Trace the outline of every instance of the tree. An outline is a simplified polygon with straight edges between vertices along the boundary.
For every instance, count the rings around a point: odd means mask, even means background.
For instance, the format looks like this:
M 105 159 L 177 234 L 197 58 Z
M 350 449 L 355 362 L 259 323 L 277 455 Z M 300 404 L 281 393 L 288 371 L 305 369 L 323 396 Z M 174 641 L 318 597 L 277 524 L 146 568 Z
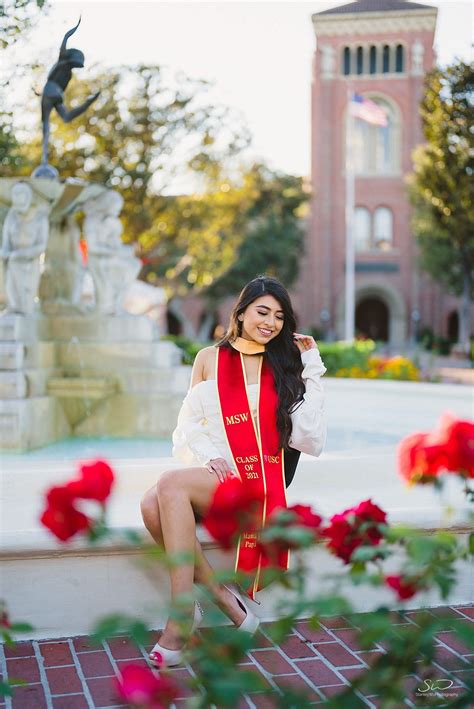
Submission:
M 209 105 L 205 100 L 206 82 L 191 80 L 184 76 L 173 77 L 158 66 L 113 67 L 107 73 L 91 70 L 86 81 L 74 76 L 69 86 L 66 99 L 72 107 L 82 102 L 86 96 L 100 88 L 101 94 L 92 109 L 68 125 L 53 117 L 50 142 L 50 161 L 59 171 L 61 178 L 73 177 L 103 184 L 120 191 L 125 201 L 123 214 L 124 238 L 127 242 L 136 242 L 141 234 L 151 229 L 169 203 L 161 194 L 177 175 L 193 175 L 198 183 L 202 183 L 205 176 L 215 174 L 216 166 L 232 160 L 248 143 L 248 135 L 245 128 L 227 107 Z M 20 172 L 15 165 L 15 174 L 29 174 L 40 161 L 41 139 L 39 128 L 39 99 L 30 98 L 29 112 L 36 111 L 38 116 L 38 131 L 35 138 L 24 144 L 24 163 Z M 11 171 L 11 165 L 7 164 L 4 172 Z
M 275 275 L 291 286 L 297 275 L 303 240 L 302 216 L 308 196 L 304 191 L 301 178 L 275 173 L 259 163 L 246 169 L 232 179 L 222 176 L 211 185 L 208 191 L 202 194 L 178 197 L 171 200 L 161 214 L 161 220 L 139 238 L 149 260 L 142 277 L 167 287 L 169 297 L 179 297 L 191 292 L 203 296 L 208 302 L 210 312 L 218 301 L 239 291 L 244 283 L 260 273 Z
M 309 195 L 304 191 L 302 178 L 273 172 L 260 165 L 254 165 L 248 173 L 253 183 L 254 198 L 245 215 L 246 221 L 246 233 L 230 268 L 210 286 L 206 293 L 207 299 L 216 300 L 239 292 L 245 282 L 262 273 L 278 277 L 288 288 L 293 284 L 298 274 L 300 260 L 303 254 L 304 224 L 303 220 Z
M 419 245 L 421 266 L 436 280 L 444 285 L 448 291 L 461 298 L 459 344 L 465 352 L 469 352 L 470 302 L 474 289 L 474 136 L 472 128 L 474 84 L 474 66 L 460 61 L 444 69 L 436 69 L 427 76 L 421 107 L 422 124 L 426 142 L 414 151 L 414 172 L 410 178 L 410 195 L 414 207 L 413 228 Z
M 47 0 L 4 0 L 0 5 L 0 47 L 4 50 L 14 44 L 24 32 L 32 26 L 41 12 L 47 9 L 48 4 Z

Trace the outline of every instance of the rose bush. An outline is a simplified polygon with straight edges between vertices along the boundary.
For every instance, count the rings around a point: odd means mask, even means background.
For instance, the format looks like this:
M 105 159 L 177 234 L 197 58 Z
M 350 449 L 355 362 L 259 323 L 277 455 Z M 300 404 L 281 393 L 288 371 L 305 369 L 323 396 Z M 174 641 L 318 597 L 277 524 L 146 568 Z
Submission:
M 456 564 L 474 552 L 474 543 L 466 549 L 455 535 L 444 531 L 427 535 L 415 529 L 388 525 L 386 512 L 371 500 L 367 499 L 325 520 L 307 505 L 295 505 L 285 510 L 274 510 L 260 536 L 260 545 L 270 555 L 288 547 L 294 552 L 291 571 L 284 573 L 274 569 L 273 580 L 286 589 L 276 621 L 271 628 L 272 638 L 277 643 L 283 640 L 298 618 L 307 617 L 317 627 L 319 620 L 326 615 L 344 614 L 349 621 L 353 618 L 357 641 L 362 649 L 371 649 L 374 643 L 382 643 L 386 653 L 377 653 L 372 666 L 352 680 L 347 690 L 325 702 L 329 706 L 345 708 L 360 705 L 360 692 L 379 695 L 386 706 L 401 706 L 406 701 L 406 675 L 429 676 L 435 657 L 434 634 L 449 629 L 474 650 L 474 633 L 460 620 L 427 614 L 406 625 L 394 625 L 389 608 L 382 604 L 371 612 L 354 615 L 351 606 L 340 590 L 341 574 L 334 575 L 333 589 L 321 594 L 308 587 L 309 572 L 307 550 L 317 544 L 338 558 L 347 578 L 354 584 L 390 589 L 397 601 L 404 602 L 422 591 L 437 588 L 442 598 L 447 598 L 456 580 Z M 268 686 L 254 673 L 234 669 L 254 643 L 250 635 L 216 624 L 190 643 L 187 652 L 195 675 L 189 683 L 195 707 L 235 707 L 244 693 L 253 691 L 270 692 Z M 467 484 L 474 476 L 473 453 L 473 423 L 445 415 L 433 432 L 412 434 L 400 443 L 397 454 L 400 476 L 411 485 L 432 482 L 439 486 L 443 474 L 461 476 L 467 495 L 472 493 Z M 103 524 L 103 513 L 113 485 L 113 472 L 104 460 L 81 465 L 78 478 L 48 491 L 42 522 L 62 542 L 84 533 L 95 541 L 94 529 Z M 255 510 L 242 482 L 235 478 L 218 486 L 203 525 L 224 549 L 229 549 L 240 533 L 252 521 Z M 131 665 L 123 669 L 115 687 L 121 699 L 136 708 L 149 709 L 171 706 L 179 692 L 170 675 Z M 100 640 L 115 634 L 129 634 L 137 643 L 145 644 L 145 627 L 136 619 L 115 615 L 102 620 L 96 629 L 96 638 Z M 280 707 L 308 707 L 312 698 L 283 687 L 279 698 L 273 697 Z M 80 509 L 81 500 L 92 500 L 98 503 L 101 516 L 97 520 Z M 456 706 L 467 706 L 474 693 L 474 685 L 456 700 Z M 2 633 L 11 630 L 8 615 L 2 613 Z M 400 570 L 385 570 L 384 563 L 396 559 Z M 227 579 L 235 580 L 230 571 Z M 226 580 L 221 571 L 219 580 Z

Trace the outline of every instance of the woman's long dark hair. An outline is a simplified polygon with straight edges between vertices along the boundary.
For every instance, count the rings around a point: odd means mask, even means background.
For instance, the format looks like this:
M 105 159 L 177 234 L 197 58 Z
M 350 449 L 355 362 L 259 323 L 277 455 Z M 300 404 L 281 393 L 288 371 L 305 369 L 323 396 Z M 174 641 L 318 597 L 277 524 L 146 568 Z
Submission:
M 238 318 L 253 301 L 264 295 L 271 295 L 278 301 L 284 314 L 283 327 L 277 336 L 270 340 L 266 347 L 265 355 L 273 371 L 276 390 L 278 395 L 277 424 L 280 447 L 288 448 L 292 429 L 290 414 L 303 399 L 305 388 L 301 375 L 303 367 L 299 350 L 294 342 L 293 337 L 296 327 L 296 321 L 289 295 L 285 287 L 275 278 L 261 275 L 249 282 L 242 290 L 231 314 L 228 328 L 224 337 L 218 342 L 216 346 L 230 346 L 230 342 L 241 336 L 242 324 Z

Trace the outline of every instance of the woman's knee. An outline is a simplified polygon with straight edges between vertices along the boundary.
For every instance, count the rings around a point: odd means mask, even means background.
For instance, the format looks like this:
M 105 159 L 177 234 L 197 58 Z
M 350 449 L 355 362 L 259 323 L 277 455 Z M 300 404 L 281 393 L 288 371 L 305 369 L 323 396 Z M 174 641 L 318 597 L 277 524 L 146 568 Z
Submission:
M 140 506 L 142 517 L 144 522 L 147 527 L 160 522 L 159 521 L 159 512 L 157 496 L 157 490 L 155 485 L 147 491 L 141 499 Z
M 182 481 L 180 481 L 180 470 L 172 469 L 163 472 L 158 479 L 156 486 L 156 496 L 160 502 L 175 496 L 179 491 L 183 491 Z

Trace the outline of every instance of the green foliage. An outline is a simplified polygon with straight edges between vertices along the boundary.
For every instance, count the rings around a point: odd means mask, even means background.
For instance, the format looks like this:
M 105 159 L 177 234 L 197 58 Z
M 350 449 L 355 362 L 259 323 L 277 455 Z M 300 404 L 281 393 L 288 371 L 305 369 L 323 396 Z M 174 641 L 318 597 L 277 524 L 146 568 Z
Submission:
M 375 351 L 375 343 L 371 340 L 363 340 L 350 344 L 343 342 L 327 343 L 319 341 L 318 345 L 322 358 L 330 376 L 334 375 L 338 370 L 355 366 L 364 367 L 367 363 L 369 356 Z
M 246 175 L 250 197 L 247 201 L 246 209 L 238 208 L 244 223 L 243 238 L 230 267 L 210 285 L 205 294 L 211 300 L 218 301 L 241 290 L 243 284 L 262 273 L 279 278 L 287 287 L 291 287 L 297 276 L 303 248 L 304 229 L 302 220 L 308 196 L 303 189 L 302 178 L 272 172 L 261 165 L 254 165 Z
M 357 614 L 356 622 L 360 630 L 358 641 L 362 648 L 370 649 L 374 643 L 382 643 L 386 650 L 386 654 L 380 654 L 371 668 L 353 680 L 349 688 L 329 701 L 327 706 L 337 708 L 351 706 L 352 699 L 356 697 L 358 692 L 362 692 L 366 695 L 376 694 L 383 697 L 385 707 L 400 707 L 406 698 L 405 676 L 415 673 L 425 679 L 436 676 L 433 664 L 435 653 L 433 638 L 438 631 L 449 630 L 457 634 L 470 647 L 474 647 L 474 631 L 462 622 L 450 616 L 446 618 L 436 617 L 428 612 L 417 614 L 416 624 L 394 625 L 389 609 L 380 608 L 373 613 Z M 457 698 L 464 703 L 450 703 L 449 706 L 467 706 L 474 697 L 473 690 L 468 688 Z M 447 706 L 441 699 L 437 706 Z M 424 684 L 420 680 L 420 688 Z
M 208 346 L 213 343 L 194 342 L 190 339 L 183 336 L 165 335 L 162 339 L 174 342 L 182 351 L 183 355 L 183 364 L 192 365 L 197 354 L 204 347 Z
M 46 0 L 6 0 L 0 4 L 0 47 L 4 50 L 13 45 L 35 22 L 39 15 L 47 9 L 49 4 Z
M 144 623 L 139 619 L 123 614 L 117 613 L 101 618 L 94 627 L 91 637 L 92 642 L 99 645 L 104 641 L 116 635 L 126 635 L 132 639 L 137 645 L 146 645 L 149 641 L 149 633 Z
M 152 253 L 151 261 L 143 276 L 147 280 L 165 285 L 171 295 L 184 295 L 190 290 L 201 293 L 212 303 L 239 292 L 244 283 L 262 272 L 277 276 L 289 287 L 296 278 L 303 240 L 301 216 L 307 200 L 301 178 L 279 174 L 259 164 L 236 170 L 230 178 L 223 169 L 217 170 L 202 194 L 184 195 L 168 199 L 166 209 L 152 227 L 140 236 L 140 246 L 145 254 Z
M 419 243 L 422 267 L 437 281 L 445 285 L 448 290 L 458 296 L 462 294 L 464 278 L 468 280 L 469 290 L 473 295 L 474 271 L 474 190 L 473 183 L 474 161 L 474 134 L 472 130 L 472 96 L 474 89 L 474 66 L 460 62 L 443 69 L 436 69 L 427 76 L 424 95 L 421 106 L 421 113 L 426 144 L 418 147 L 414 153 L 414 172 L 410 180 L 410 193 L 414 208 L 413 229 Z
M 21 148 L 14 131 L 12 113 L 4 110 L 0 110 L 0 167 L 2 176 L 5 177 L 16 175 L 23 171 L 28 164 L 28 162 Z

